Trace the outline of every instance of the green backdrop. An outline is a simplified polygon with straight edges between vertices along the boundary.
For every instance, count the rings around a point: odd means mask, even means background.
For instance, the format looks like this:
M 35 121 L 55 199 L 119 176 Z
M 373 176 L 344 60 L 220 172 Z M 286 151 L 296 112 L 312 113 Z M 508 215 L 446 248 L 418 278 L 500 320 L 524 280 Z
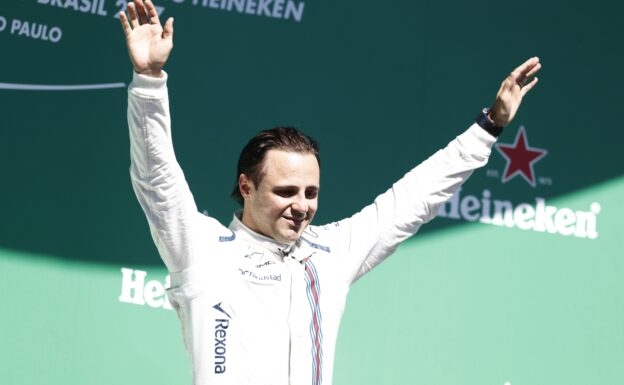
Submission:
M 323 161 L 321 204 L 315 222 L 319 224 L 350 216 L 417 163 L 465 129 L 480 109 L 491 103 L 501 80 L 523 60 L 537 54 L 544 65 L 538 84 L 498 143 L 518 150 L 524 146 L 543 155 L 531 165 L 519 155 L 508 160 L 500 147 L 431 224 L 399 248 L 393 257 L 353 287 L 338 340 L 335 384 L 547 385 L 624 385 L 624 273 L 622 124 L 624 49 L 621 40 L 623 6 L 613 1 L 496 2 L 492 1 L 362 1 L 334 2 L 283 0 L 160 0 L 162 17 L 175 16 L 175 48 L 167 66 L 176 151 L 200 209 L 228 224 L 236 204 L 227 197 L 233 183 L 237 154 L 252 133 L 281 124 L 296 125 L 320 141 Z M 161 292 L 167 278 L 128 180 L 129 148 L 126 121 L 126 87 L 132 74 L 116 12 L 125 8 L 124 0 L 3 0 L 0 4 L 0 169 L 3 179 L 0 191 L 0 288 L 3 297 L 0 319 L 0 378 L 1 384 L 189 384 L 190 372 L 175 313 L 166 308 Z M 507 167 L 523 166 L 524 172 L 505 177 Z

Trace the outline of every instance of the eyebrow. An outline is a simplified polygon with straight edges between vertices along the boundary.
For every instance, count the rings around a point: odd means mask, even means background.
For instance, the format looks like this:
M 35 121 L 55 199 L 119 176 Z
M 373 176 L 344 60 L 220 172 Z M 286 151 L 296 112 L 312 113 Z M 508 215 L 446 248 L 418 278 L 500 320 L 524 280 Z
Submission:
M 277 185 L 273 187 L 273 190 L 289 190 L 293 189 L 294 190 L 298 190 L 299 188 L 298 186 L 292 185 Z M 314 185 L 310 185 L 312 186 L 307 186 L 306 185 L 305 190 L 311 190 L 318 191 L 320 190 L 320 186 Z

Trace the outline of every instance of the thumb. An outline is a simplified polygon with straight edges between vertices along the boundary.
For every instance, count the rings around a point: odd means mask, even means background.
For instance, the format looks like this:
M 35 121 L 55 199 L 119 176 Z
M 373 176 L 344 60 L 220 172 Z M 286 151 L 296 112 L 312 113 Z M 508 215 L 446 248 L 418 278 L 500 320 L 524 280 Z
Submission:
M 164 26 L 163 31 L 163 38 L 166 39 L 172 39 L 174 30 L 173 27 L 173 21 L 174 21 L 173 17 L 169 17 L 171 18 L 168 18 Z

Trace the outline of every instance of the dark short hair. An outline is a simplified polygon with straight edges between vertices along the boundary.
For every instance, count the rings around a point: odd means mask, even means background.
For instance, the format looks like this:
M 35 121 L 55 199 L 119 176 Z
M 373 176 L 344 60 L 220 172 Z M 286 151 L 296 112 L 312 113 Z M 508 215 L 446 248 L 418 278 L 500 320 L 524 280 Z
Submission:
M 316 158 L 320 165 L 318 142 L 295 128 L 286 126 L 287 127 L 278 127 L 260 132 L 249 141 L 242 150 L 238 160 L 235 184 L 231 196 L 242 205 L 244 201 L 239 188 L 239 175 L 244 174 L 248 176 L 257 188 L 264 174 L 263 169 L 264 161 L 266 154 L 269 150 L 274 149 L 305 154 L 313 154 Z

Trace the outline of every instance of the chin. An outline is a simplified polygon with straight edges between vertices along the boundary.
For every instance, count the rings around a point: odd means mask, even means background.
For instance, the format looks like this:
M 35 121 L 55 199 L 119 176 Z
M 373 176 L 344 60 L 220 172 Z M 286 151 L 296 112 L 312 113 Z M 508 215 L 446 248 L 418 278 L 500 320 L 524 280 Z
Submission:
M 303 228 L 298 231 L 290 229 L 288 229 L 284 231 L 279 233 L 277 237 L 275 239 L 279 242 L 289 244 L 291 244 L 295 242 L 299 239 L 305 228 Z
M 299 238 L 301 236 L 298 234 L 294 233 L 292 234 L 284 235 L 280 236 L 279 242 L 289 244 L 295 243 Z

